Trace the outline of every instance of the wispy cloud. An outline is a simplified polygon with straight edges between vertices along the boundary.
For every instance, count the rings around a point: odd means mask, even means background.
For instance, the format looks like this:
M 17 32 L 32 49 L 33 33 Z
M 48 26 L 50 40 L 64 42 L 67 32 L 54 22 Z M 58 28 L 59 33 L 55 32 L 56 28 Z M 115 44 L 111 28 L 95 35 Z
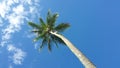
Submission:
M 2 22 L 3 22 L 1 18 L 0 19 L 0 28 L 2 26 Z
M 12 45 L 11 42 L 14 43 L 11 39 L 13 34 L 15 34 L 15 33 L 20 31 L 22 29 L 22 25 L 26 23 L 24 22 L 29 20 L 31 21 L 35 19 L 40 15 L 40 6 L 39 2 L 41 1 L 37 0 L 3 0 L 1 1 L 0 2 L 0 32 L 1 30 L 0 34 L 1 33 L 0 37 L 1 35 L 0 47 L 2 47 L 6 46 L 8 50 L 8 52 L 12 54 L 13 55 L 10 55 L 11 58 L 9 59 L 12 59 L 14 64 L 21 64 L 24 59 L 26 55 L 26 52 L 25 52 L 21 49 L 16 46 Z M 12 65 L 10 65 L 10 68 L 12 68 Z
M 39 13 L 40 9 L 37 8 L 39 4 L 38 5 L 38 0 L 33 1 L 31 0 L 5 0 L 0 3 L 1 12 L 0 10 L 0 15 L 1 17 L 0 22 L 3 23 L 2 19 L 5 19 L 3 20 L 8 22 L 6 23 L 10 25 L 8 25 L 4 26 L 4 29 L 2 29 L 2 39 L 1 46 L 4 46 L 7 41 L 10 40 L 11 37 L 13 33 L 17 32 L 21 29 L 22 23 L 23 25 L 25 20 L 31 20 L 35 18 L 31 18 L 33 17 L 37 17 L 34 15 L 39 15 Z M 30 18 L 31 14 L 33 16 Z M 17 6 L 14 6 L 15 5 Z
M 8 45 L 7 49 L 9 52 L 10 53 L 14 54 L 11 56 L 9 56 L 12 60 L 14 64 L 21 64 L 23 62 L 24 58 L 26 55 L 26 53 L 20 49 L 15 47 L 16 46 L 10 45 Z

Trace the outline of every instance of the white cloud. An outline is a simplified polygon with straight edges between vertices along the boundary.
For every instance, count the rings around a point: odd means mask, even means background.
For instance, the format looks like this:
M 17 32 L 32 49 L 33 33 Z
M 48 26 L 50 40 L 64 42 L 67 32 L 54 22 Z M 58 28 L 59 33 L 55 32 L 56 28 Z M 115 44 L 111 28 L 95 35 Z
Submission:
M 17 14 L 22 14 L 24 12 L 24 8 L 23 5 L 18 5 L 17 7 L 13 8 L 13 12 L 15 12 Z
M 26 2 L 31 5 L 32 4 L 32 0 L 26 0 L 23 2 Z
M 19 3 L 19 0 L 12 0 L 16 3 Z
M 9 6 L 8 7 L 5 1 L 4 0 L 1 4 L 0 2 L 0 16 L 4 18 L 6 14 L 7 14 L 10 9 Z
M 0 46 L 5 47 L 3 46 L 7 46 L 7 48 L 10 54 L 13 54 L 11 55 L 10 55 L 10 59 L 12 59 L 13 63 L 16 64 L 22 64 L 23 61 L 26 55 L 26 52 L 22 51 L 22 49 L 18 48 L 13 45 L 7 45 L 11 43 L 9 42 L 15 43 L 13 42 L 12 42 L 11 38 L 13 34 L 14 34 L 22 29 L 22 25 L 25 24 L 25 21 L 32 20 L 36 19 L 40 12 L 38 11 L 40 11 L 40 7 L 39 0 L 3 0 L 1 1 L 0 2 L 0 28 L 1 26 L 0 30 L 1 29 L 0 31 L 2 31 L 0 36 L 1 36 Z M 12 65 L 10 65 L 9 68 L 12 68 Z M 5 26 L 2 26 L 3 25 Z
M 8 45 L 7 49 L 9 52 L 10 53 L 14 54 L 11 56 L 10 57 L 12 60 L 14 64 L 22 64 L 23 61 L 26 55 L 26 53 L 20 49 L 15 47 L 12 45 Z
M 11 6 L 14 2 L 12 1 L 14 0 L 9 0 L 7 3 L 7 5 Z
M 1 18 L 0 19 L 0 27 L 1 27 L 3 22 Z
M 13 28 L 17 28 L 14 30 L 18 29 L 19 30 L 21 25 L 24 23 L 23 19 L 24 21 L 24 16 L 21 15 L 17 16 L 15 14 L 11 14 L 11 15 L 7 17 L 8 20 L 10 24 L 9 27 L 10 25 L 9 29 L 12 25 Z
M 38 1 L 36 2 L 33 0 L 34 1 L 30 0 L 5 0 L 1 2 L 0 5 L 1 10 L 0 11 L 0 15 L 2 19 L 3 19 L 2 21 L 0 18 L 0 25 L 2 25 L 1 22 L 3 23 L 3 21 L 4 20 L 9 22 L 6 23 L 9 25 L 4 26 L 4 28 L 2 30 L 2 43 L 1 41 L 0 46 L 4 46 L 7 42 L 6 41 L 10 40 L 12 35 L 13 34 L 19 31 L 20 31 L 21 27 L 24 23 L 25 20 L 31 20 L 36 18 L 34 17 L 38 17 L 36 16 L 40 14 L 39 13 L 40 9 L 36 8 L 39 6 L 35 4 L 39 3 L 38 2 Z M 15 5 L 17 6 L 12 6 Z M 31 17 L 29 16 L 32 15 Z

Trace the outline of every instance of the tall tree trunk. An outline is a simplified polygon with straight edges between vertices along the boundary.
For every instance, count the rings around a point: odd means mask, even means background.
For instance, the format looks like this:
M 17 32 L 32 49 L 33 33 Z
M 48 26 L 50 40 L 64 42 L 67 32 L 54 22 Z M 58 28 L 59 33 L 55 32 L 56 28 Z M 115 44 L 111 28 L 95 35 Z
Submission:
M 91 62 L 90 61 L 86 56 L 85 58 L 85 54 L 84 56 L 81 51 L 76 48 L 72 43 L 63 36 L 54 32 L 51 31 L 50 33 L 62 39 L 68 47 L 76 56 L 81 62 L 84 66 L 86 68 L 96 68 L 94 64 Z

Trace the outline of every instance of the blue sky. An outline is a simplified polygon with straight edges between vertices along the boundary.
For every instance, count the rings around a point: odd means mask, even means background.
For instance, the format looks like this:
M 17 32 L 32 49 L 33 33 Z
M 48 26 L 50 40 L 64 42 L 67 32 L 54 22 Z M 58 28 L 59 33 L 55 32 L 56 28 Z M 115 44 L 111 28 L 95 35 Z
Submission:
M 22 0 L 24 1 L 16 0 L 1 0 L 0 3 L 0 9 L 1 7 L 0 16 L 0 47 L 0 68 L 52 68 L 84 68 L 83 66 L 76 57 L 66 46 L 60 45 L 59 48 L 53 47 L 52 53 L 48 52 L 47 47 L 45 47 L 42 51 L 38 52 L 39 51 L 35 48 L 39 46 L 39 42 L 37 43 L 33 43 L 32 40 L 35 36 L 29 32 L 31 28 L 27 25 L 27 21 L 29 21 L 38 22 L 38 18 L 42 16 L 44 19 L 49 8 L 53 12 L 58 12 L 60 16 L 58 17 L 57 24 L 61 22 L 66 22 L 70 23 L 71 27 L 63 33 L 65 37 L 66 37 L 79 49 L 98 67 L 96 68 L 119 68 L 120 56 L 120 27 L 120 10 L 119 5 L 120 7 L 120 1 L 118 0 L 102 0 L 98 1 L 94 0 L 84 0 L 86 1 L 80 0 L 63 0 L 65 1 L 57 0 Z

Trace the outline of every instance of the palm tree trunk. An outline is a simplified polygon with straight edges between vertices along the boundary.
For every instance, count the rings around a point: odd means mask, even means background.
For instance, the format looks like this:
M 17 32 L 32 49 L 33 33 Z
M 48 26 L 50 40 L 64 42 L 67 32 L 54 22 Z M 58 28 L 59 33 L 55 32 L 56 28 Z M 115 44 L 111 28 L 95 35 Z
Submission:
M 90 61 L 86 56 L 85 58 L 85 54 L 84 56 L 81 51 L 76 48 L 72 43 L 63 36 L 54 32 L 51 31 L 50 33 L 62 39 L 68 47 L 76 56 L 81 62 L 85 67 L 86 68 L 96 68 L 94 64 L 91 62 Z

